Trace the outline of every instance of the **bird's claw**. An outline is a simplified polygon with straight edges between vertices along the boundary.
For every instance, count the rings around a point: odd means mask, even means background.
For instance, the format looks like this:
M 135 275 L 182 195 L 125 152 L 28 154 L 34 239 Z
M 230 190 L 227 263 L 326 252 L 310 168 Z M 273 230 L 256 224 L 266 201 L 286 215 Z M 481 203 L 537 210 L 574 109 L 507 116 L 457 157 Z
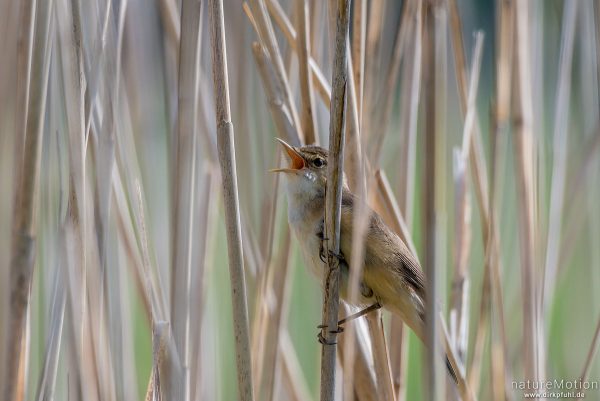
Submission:
M 325 251 L 324 248 L 323 243 L 321 243 L 319 251 L 319 256 L 320 260 L 324 263 L 328 263 L 327 262 L 325 255 Z
M 323 234 L 323 232 L 319 232 L 318 234 L 317 232 L 317 236 L 321 241 L 319 251 L 319 255 L 320 259 L 323 263 L 327 263 L 327 259 L 326 259 L 324 242 L 328 240 Z
M 344 256 L 341 252 L 339 253 L 335 253 L 334 251 L 330 250 L 328 252 L 330 258 L 336 258 L 340 264 L 345 263 L 346 263 L 345 257 Z
M 317 336 L 319 343 L 323 344 L 324 345 L 334 345 L 338 343 L 334 341 L 328 341 L 323 335 L 323 329 L 325 329 L 329 327 L 329 326 L 325 324 L 321 324 L 316 327 L 320 330 Z M 339 324 L 335 330 L 329 330 L 328 332 L 331 334 L 339 334 L 344 332 L 344 327 L 340 325 Z
M 327 341 L 323 335 L 322 332 L 319 332 L 317 336 L 319 343 L 321 343 L 323 345 L 335 345 L 338 343 L 335 341 Z

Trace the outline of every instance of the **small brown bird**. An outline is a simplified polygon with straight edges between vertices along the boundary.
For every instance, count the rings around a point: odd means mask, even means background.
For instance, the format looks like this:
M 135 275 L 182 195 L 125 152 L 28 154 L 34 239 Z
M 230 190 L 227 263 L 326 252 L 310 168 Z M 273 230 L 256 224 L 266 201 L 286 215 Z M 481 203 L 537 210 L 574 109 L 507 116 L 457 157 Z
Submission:
M 425 295 L 425 278 L 418 262 L 401 239 L 386 225 L 378 214 L 370 209 L 370 219 L 365 237 L 364 263 L 360 287 L 360 295 L 357 306 L 369 311 L 382 307 L 397 315 L 424 341 Z M 290 162 L 289 167 L 270 170 L 285 173 L 285 184 L 288 201 L 288 218 L 290 226 L 300 246 L 305 263 L 316 276 L 321 279 L 325 268 L 322 253 L 328 150 L 318 146 L 293 147 L 282 140 L 278 139 L 285 150 Z M 351 260 L 355 197 L 344 182 L 342 196 L 340 239 L 340 251 L 344 260 Z M 349 267 L 347 263 L 340 263 L 340 295 L 343 300 L 348 300 Z M 456 380 L 454 372 L 446 360 L 451 376 Z

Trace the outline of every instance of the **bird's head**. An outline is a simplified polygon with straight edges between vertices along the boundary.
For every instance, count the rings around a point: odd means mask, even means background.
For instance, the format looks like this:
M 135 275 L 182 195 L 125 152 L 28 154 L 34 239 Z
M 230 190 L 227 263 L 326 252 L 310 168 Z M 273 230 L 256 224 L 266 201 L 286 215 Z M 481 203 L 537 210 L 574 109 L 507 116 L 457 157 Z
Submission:
M 289 162 L 288 168 L 279 168 L 270 170 L 271 172 L 284 173 L 287 183 L 288 195 L 292 197 L 296 200 L 300 200 L 311 198 L 318 196 L 324 196 L 326 185 L 328 151 L 322 147 L 311 145 L 300 147 L 295 147 L 278 138 L 279 143 L 283 146 Z

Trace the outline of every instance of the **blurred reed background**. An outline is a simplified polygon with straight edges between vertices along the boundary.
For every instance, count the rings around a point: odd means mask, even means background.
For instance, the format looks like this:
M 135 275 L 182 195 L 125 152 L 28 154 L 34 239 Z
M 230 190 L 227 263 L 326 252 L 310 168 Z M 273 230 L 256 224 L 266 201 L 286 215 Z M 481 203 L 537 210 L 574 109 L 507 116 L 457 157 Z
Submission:
M 211 67 L 209 1 L 178 0 L 0 0 L 0 397 L 19 400 L 137 400 L 146 399 L 219 400 L 238 399 L 230 281 Z M 350 184 L 413 248 L 434 282 L 451 341 L 470 387 L 480 400 L 519 400 L 523 393 L 510 387 L 512 380 L 600 378 L 600 363 L 595 354 L 600 328 L 600 139 L 599 114 L 600 6 L 592 0 L 504 0 L 484 2 L 473 0 L 353 0 L 350 21 L 350 62 L 346 119 L 346 169 Z M 320 346 L 315 337 L 321 318 L 321 288 L 302 266 L 297 246 L 287 227 L 286 203 L 276 176 L 266 173 L 282 159 L 274 139 L 279 136 L 294 144 L 317 142 L 327 146 L 336 1 L 272 0 L 224 1 L 231 112 L 235 135 L 241 229 L 249 319 L 253 387 L 256 400 L 318 399 Z M 340 339 L 339 393 L 345 400 L 420 400 L 432 384 L 419 340 L 386 312 L 350 324 Z M 600 399 L 599 391 L 585 398 Z

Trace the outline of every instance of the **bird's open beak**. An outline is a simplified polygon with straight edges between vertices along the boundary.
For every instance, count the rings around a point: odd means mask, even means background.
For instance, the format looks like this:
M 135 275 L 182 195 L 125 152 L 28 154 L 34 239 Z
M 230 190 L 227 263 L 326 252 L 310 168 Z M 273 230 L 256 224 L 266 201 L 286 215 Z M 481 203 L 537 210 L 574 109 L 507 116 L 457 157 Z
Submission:
M 288 168 L 282 168 L 272 169 L 268 172 L 283 172 L 290 173 L 297 172 L 305 167 L 305 162 L 303 157 L 290 145 L 281 139 L 276 138 L 279 142 L 284 148 L 287 154 L 290 161 L 290 164 Z

